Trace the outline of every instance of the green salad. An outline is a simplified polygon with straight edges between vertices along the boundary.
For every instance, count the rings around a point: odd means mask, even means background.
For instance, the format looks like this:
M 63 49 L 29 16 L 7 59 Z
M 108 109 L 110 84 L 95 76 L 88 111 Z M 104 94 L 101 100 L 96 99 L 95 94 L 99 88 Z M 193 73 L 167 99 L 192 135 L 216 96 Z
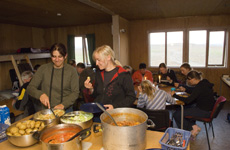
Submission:
M 61 116 L 61 121 L 65 123 L 69 123 L 74 124 L 85 122 L 93 118 L 93 114 L 91 113 L 86 112 L 82 111 L 77 111 L 77 113 L 71 112 L 72 113 L 68 113 L 62 117 Z

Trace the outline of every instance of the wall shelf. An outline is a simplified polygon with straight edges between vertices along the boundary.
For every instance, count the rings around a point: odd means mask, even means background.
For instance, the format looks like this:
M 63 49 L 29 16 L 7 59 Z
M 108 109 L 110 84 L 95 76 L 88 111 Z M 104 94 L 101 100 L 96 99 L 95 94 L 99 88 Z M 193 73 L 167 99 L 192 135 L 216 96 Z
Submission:
M 23 53 L 19 54 L 14 54 L 4 55 L 0 55 L 0 62 L 10 61 L 12 60 L 11 57 L 12 55 L 15 59 L 16 60 L 20 60 L 25 59 L 26 55 L 27 57 L 28 55 L 29 59 L 39 59 L 50 58 L 50 53 Z

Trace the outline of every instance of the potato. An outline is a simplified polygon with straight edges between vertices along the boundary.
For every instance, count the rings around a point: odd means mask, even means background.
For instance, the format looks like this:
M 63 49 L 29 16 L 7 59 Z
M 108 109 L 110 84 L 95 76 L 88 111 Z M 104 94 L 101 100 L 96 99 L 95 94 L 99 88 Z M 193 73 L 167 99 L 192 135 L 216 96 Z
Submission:
M 27 124 L 26 127 L 27 128 L 31 128 L 31 124 Z
M 36 123 L 35 122 L 33 119 L 30 123 L 31 125 Z
M 38 131 L 38 128 L 34 128 L 33 130 L 34 132 Z
M 32 130 L 35 126 L 35 124 L 29 124 L 31 125 L 30 127 Z
M 23 135 L 25 134 L 25 130 L 19 130 L 18 133 L 21 133 L 19 134 Z
M 44 127 L 45 126 L 40 126 L 38 129 L 38 131 L 41 131 Z
M 10 132 L 13 133 L 11 134 L 18 133 L 19 129 L 16 127 L 11 127 Z
M 22 123 L 19 127 L 19 129 L 23 130 L 26 129 L 26 124 Z
M 18 133 L 14 133 L 14 136 L 21 136 L 21 134 L 17 132 Z
M 45 127 L 45 123 L 43 121 L 40 126 L 43 127 Z
M 20 128 L 19 127 L 22 123 L 23 122 L 19 122 L 16 124 L 16 127 Z
M 36 121 L 35 124 L 35 128 L 39 128 L 39 127 L 41 123 L 40 121 Z
M 27 124 L 30 124 L 31 120 L 28 120 L 24 122 Z
M 28 128 L 27 130 L 26 128 L 26 133 L 29 134 L 31 133 L 32 129 Z
M 5 133 L 9 136 L 12 136 L 12 133 L 11 132 L 7 132 Z

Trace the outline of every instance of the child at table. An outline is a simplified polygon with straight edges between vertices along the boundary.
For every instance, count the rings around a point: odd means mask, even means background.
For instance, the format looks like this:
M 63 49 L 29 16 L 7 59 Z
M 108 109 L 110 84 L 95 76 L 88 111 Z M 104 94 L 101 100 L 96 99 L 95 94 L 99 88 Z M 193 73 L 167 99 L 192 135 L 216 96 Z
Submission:
M 140 86 L 138 86 L 139 94 L 137 105 L 138 108 L 142 108 L 146 107 L 146 109 L 153 110 L 164 110 L 166 106 L 166 102 L 173 104 L 175 104 L 176 103 L 173 97 L 168 93 L 162 90 L 156 88 L 152 82 L 148 80 L 145 80 L 141 82 Z

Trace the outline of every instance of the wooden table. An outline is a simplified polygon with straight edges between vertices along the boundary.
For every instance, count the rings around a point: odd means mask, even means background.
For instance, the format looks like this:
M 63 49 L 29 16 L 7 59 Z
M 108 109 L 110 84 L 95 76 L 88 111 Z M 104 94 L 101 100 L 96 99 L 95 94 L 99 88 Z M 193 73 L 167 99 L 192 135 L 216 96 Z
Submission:
M 85 150 L 103 150 L 102 145 L 102 133 L 93 133 L 92 131 L 92 133 L 89 137 L 82 141 L 82 149 Z M 161 148 L 161 144 L 159 142 L 161 138 L 164 134 L 164 132 L 160 132 L 147 130 L 146 133 L 147 140 L 146 145 L 146 149 L 153 148 Z M 42 147 L 41 142 L 38 143 L 29 147 L 23 148 L 17 147 L 13 145 L 7 140 L 1 143 L 0 142 L 0 146 L 2 150 L 41 150 Z M 189 143 L 187 150 L 190 150 L 190 145 Z

